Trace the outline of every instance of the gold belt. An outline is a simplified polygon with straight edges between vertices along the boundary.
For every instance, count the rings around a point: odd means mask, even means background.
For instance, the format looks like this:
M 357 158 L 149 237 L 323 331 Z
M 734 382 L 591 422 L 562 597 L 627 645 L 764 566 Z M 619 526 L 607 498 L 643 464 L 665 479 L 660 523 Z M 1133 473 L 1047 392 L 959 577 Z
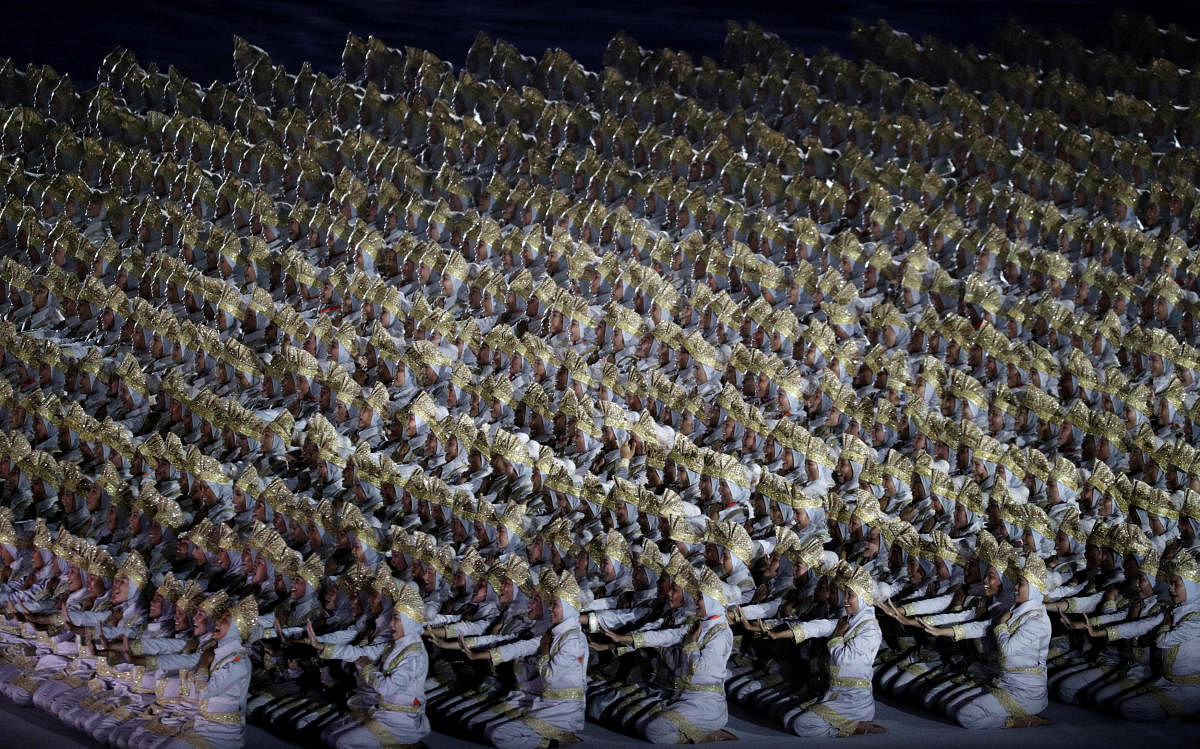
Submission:
M 212 722 L 223 723 L 236 723 L 244 721 L 244 715 L 239 711 L 217 712 L 208 712 L 209 700 L 205 699 L 200 702 L 198 713 L 200 716 Z
M 421 711 L 421 707 L 414 705 L 407 705 L 384 702 L 378 704 L 377 710 L 402 712 L 412 714 L 419 714 Z
M 835 676 L 830 678 L 829 687 L 848 687 L 870 689 L 872 685 L 869 680 L 861 678 Z
M 585 699 L 585 690 L 581 688 L 567 688 L 565 689 L 547 689 L 542 692 L 542 698 L 549 700 L 581 700 Z
M 704 691 L 723 694 L 724 690 L 723 684 L 697 684 L 683 680 L 678 680 L 675 685 L 676 689 L 684 691 Z
M 62 674 L 51 676 L 73 688 L 78 688 L 88 683 L 87 679 L 81 677 L 77 677 L 66 673 L 60 673 Z
M 198 713 L 200 717 L 211 722 L 231 724 L 244 722 L 244 718 L 240 712 L 210 713 L 201 709 Z
M 1037 674 L 1041 674 L 1045 673 L 1045 666 L 1035 666 L 1031 667 L 1004 667 L 1004 671 L 1008 673 Z
M 118 706 L 109 713 L 110 717 L 121 722 L 125 722 L 133 718 L 134 714 L 127 708 L 122 706 Z
M 1195 674 L 1174 674 L 1166 675 L 1165 678 L 1171 682 L 1177 684 L 1191 685 L 1200 684 L 1200 673 Z

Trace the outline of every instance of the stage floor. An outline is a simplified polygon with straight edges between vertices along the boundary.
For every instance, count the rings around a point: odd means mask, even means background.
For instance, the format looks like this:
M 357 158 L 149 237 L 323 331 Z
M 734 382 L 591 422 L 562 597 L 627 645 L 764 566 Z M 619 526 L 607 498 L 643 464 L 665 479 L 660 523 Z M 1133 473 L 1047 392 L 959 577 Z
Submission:
M 1054 721 L 1054 725 L 1043 728 L 971 732 L 927 716 L 878 703 L 876 722 L 888 729 L 886 734 L 854 737 L 848 746 L 843 739 L 804 740 L 805 747 L 836 746 L 867 749 L 873 747 L 950 748 L 968 746 L 972 749 L 1052 747 L 1056 749 L 1096 749 L 1102 746 L 1171 748 L 1180 747 L 1200 747 L 1200 732 L 1197 725 L 1176 723 L 1143 725 L 1116 720 L 1095 712 L 1053 703 L 1044 714 Z M 22 708 L 0 698 L 0 748 L 95 749 L 101 745 L 61 723 L 37 708 Z M 794 747 L 799 739 L 764 723 L 756 717 L 736 709 L 728 727 L 740 738 L 739 744 L 754 744 L 761 749 Z M 608 747 L 651 746 L 645 742 L 621 735 L 589 723 L 585 732 L 585 746 Z M 297 746 L 282 740 L 252 725 L 247 731 L 246 746 L 256 749 L 279 749 Z M 424 741 L 432 749 L 478 746 L 443 734 L 433 733 Z M 735 742 L 724 742 L 721 746 L 731 746 Z

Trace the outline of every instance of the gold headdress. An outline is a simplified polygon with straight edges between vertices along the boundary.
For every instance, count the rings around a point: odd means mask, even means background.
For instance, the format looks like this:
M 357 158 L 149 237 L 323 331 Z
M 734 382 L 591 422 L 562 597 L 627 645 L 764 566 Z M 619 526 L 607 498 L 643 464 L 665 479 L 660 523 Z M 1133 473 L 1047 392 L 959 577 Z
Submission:
M 140 553 L 135 550 L 131 550 L 126 556 L 116 574 L 117 577 L 126 577 L 134 587 L 140 589 L 144 587 L 148 579 L 148 572 L 146 564 Z
M 562 572 L 561 577 L 553 594 L 576 610 L 581 609 L 581 591 L 578 583 L 571 571 L 567 570 Z
M 243 641 L 249 640 L 254 627 L 258 624 L 259 609 L 257 597 L 253 595 L 244 596 L 233 608 L 234 612 L 234 622 Z
M 1174 562 L 1173 573 L 1188 581 L 1195 583 L 1200 583 L 1200 566 L 1193 555 L 1187 552 L 1178 554 Z
M 698 598 L 702 595 L 713 599 L 723 606 L 727 603 L 727 598 L 724 585 L 715 572 L 705 566 L 694 575 L 695 585 L 694 592 Z M 707 612 L 710 616 L 719 612 Z
M 865 568 L 857 565 L 845 565 L 836 576 L 837 584 L 853 591 L 859 599 L 862 606 L 872 606 L 874 602 L 874 581 Z
M 396 589 L 393 599 L 394 607 L 410 619 L 418 623 L 423 623 L 425 619 L 424 612 L 424 602 L 417 587 L 411 583 L 393 584 Z
M 1048 591 L 1047 584 L 1047 577 L 1048 573 L 1046 565 L 1043 559 L 1035 553 L 1030 552 L 1025 558 L 1024 564 L 1019 570 L 1015 570 L 1016 574 L 1022 577 L 1044 594 Z

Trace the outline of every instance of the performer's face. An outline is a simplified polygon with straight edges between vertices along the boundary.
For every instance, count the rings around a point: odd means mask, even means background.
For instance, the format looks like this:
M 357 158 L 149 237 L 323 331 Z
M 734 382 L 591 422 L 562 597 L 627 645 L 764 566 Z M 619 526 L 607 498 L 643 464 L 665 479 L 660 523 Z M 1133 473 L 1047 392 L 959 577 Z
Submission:
M 985 592 L 987 596 L 995 596 L 999 594 L 1002 587 L 1002 582 L 999 571 L 994 567 L 990 567 L 984 581 L 985 585 Z

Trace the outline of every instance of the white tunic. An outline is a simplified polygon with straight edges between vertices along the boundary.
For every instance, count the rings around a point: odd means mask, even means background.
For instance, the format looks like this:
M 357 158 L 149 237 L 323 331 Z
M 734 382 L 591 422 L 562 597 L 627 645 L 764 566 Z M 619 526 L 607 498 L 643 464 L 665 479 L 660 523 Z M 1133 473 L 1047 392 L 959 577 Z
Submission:
M 723 612 L 705 618 L 694 625 L 635 634 L 635 644 L 641 647 L 679 647 L 678 658 L 669 659 L 676 667 L 673 696 L 649 714 L 640 727 L 648 741 L 656 743 L 698 742 L 711 732 L 723 729 L 729 719 L 723 684 L 728 676 L 728 662 L 733 646 L 733 636 Z
M 585 723 L 585 691 L 588 650 L 586 640 L 579 626 L 577 617 L 573 617 L 554 626 L 550 631 L 549 647 L 538 659 L 537 673 L 522 687 L 527 690 L 509 701 L 509 706 L 520 711 L 516 718 L 491 726 L 487 737 L 500 749 L 539 746 L 547 740 L 559 738 L 565 734 L 582 731 Z M 516 657 L 533 654 L 542 650 L 540 640 L 526 640 L 521 643 L 502 647 L 503 655 Z
M 883 637 L 872 607 L 863 607 L 849 620 L 846 634 L 829 638 L 827 645 L 829 651 L 830 675 L 829 687 L 819 701 L 802 713 L 789 721 L 788 728 L 799 735 L 851 735 L 859 722 L 873 720 L 875 712 L 872 685 L 875 658 Z M 813 637 L 830 635 L 836 627 L 837 619 L 804 623 L 803 630 L 805 636 Z
M 1006 727 L 1012 718 L 1040 713 L 1048 704 L 1046 664 L 1051 633 L 1051 625 L 1042 600 L 1022 602 L 1011 611 L 1006 620 L 1002 617 L 994 623 L 976 622 L 954 626 L 956 640 L 991 634 L 990 643 L 995 649 L 999 672 L 994 684 L 981 685 L 982 693 L 952 709 L 952 717 L 965 727 L 974 729 Z
M 418 630 L 414 635 L 407 632 L 405 637 L 387 644 L 366 648 L 377 649 L 379 667 L 370 664 L 359 669 L 359 692 L 354 699 L 356 705 L 362 705 L 364 709 L 343 725 L 332 730 L 328 737 L 329 743 L 340 748 L 368 748 L 417 743 L 432 730 L 425 713 L 425 683 L 429 666 L 428 656 Z

